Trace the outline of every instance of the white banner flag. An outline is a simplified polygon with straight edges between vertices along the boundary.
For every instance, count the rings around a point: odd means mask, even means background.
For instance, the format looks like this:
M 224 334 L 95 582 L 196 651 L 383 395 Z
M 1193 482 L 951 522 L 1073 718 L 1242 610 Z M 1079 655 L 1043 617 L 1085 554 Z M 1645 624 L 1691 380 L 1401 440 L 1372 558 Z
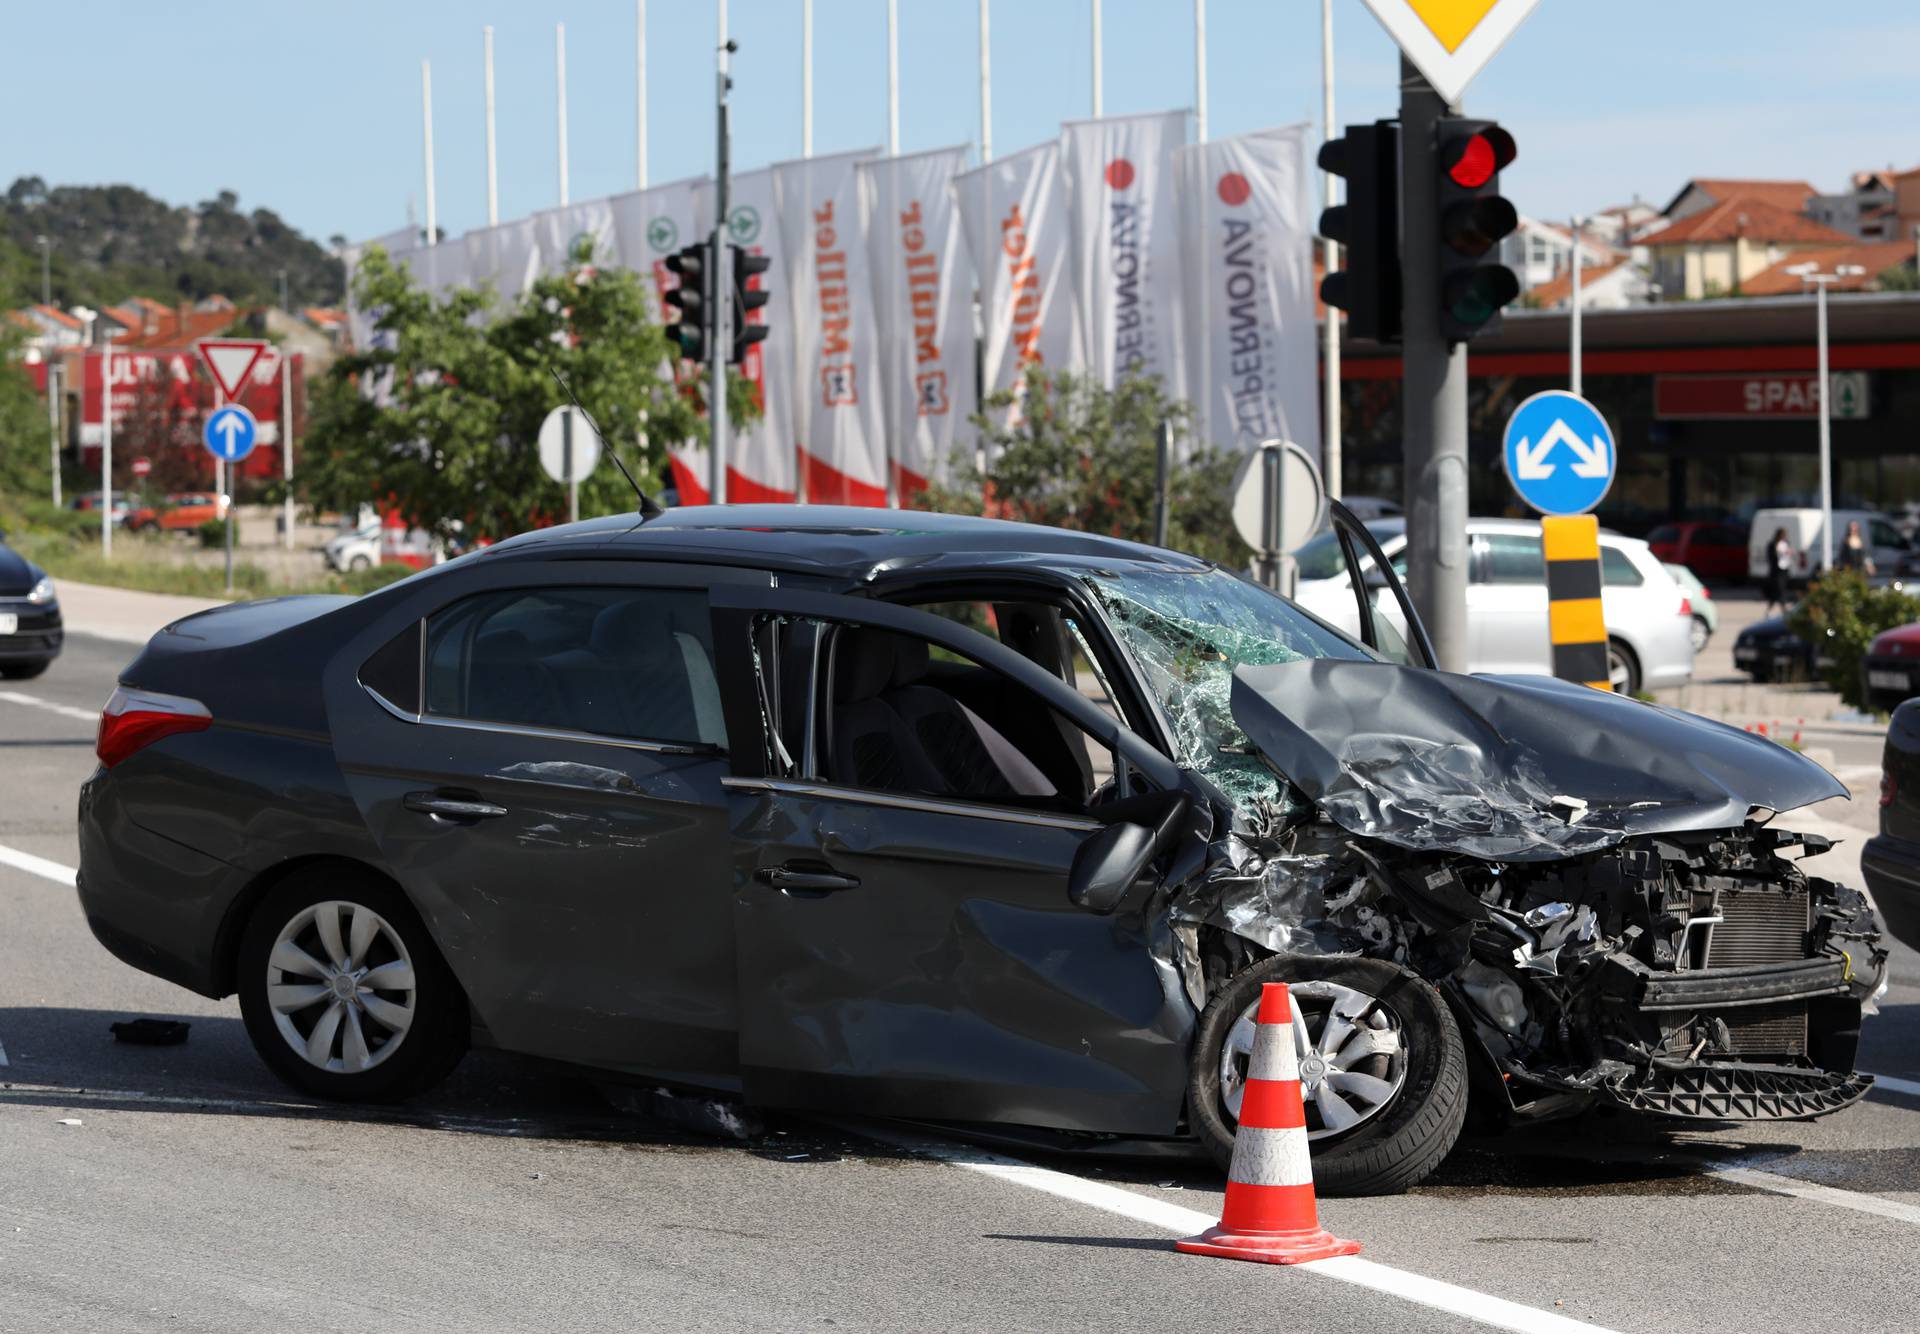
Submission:
M 857 162 L 873 155 L 868 151 L 785 163 L 773 168 L 782 238 L 792 262 L 788 267 L 795 314 L 796 389 L 795 408 L 806 500 L 824 503 L 883 505 L 886 499 L 888 459 L 881 408 L 880 361 Z
M 1018 388 L 1030 366 L 1060 369 L 1082 366 L 1084 355 L 1072 294 L 1069 222 L 1058 142 L 1048 142 L 956 176 L 953 186 L 958 215 L 977 279 L 982 315 L 983 386 L 987 395 Z
M 1313 223 L 1305 126 L 1242 135 L 1185 148 L 1179 153 L 1179 192 L 1187 207 L 1186 244 L 1190 368 L 1199 440 L 1227 450 L 1248 450 L 1269 437 L 1292 440 L 1317 455 L 1320 441 L 1312 261 Z
M 868 211 L 867 228 L 881 360 L 885 438 L 891 444 L 896 494 L 903 499 L 947 478 L 956 438 L 971 438 L 966 423 L 975 405 L 971 297 L 974 277 L 961 249 L 950 183 L 965 163 L 967 150 L 960 147 L 859 163 Z
M 346 249 L 342 255 L 345 272 L 349 340 L 354 348 L 364 350 L 371 346 L 377 312 L 362 309 L 358 304 L 355 292 L 355 279 L 362 257 L 373 246 L 380 246 L 392 261 L 409 252 L 419 243 L 420 235 L 416 228 L 410 226 L 399 229 Z
M 614 196 L 610 201 L 613 250 L 622 266 L 638 274 L 647 289 L 649 316 L 657 322 L 663 319 L 660 293 L 678 282 L 666 269 L 665 261 L 678 250 L 703 238 L 696 206 L 696 192 L 705 178 L 696 178 Z
M 501 305 L 511 305 L 528 290 L 541 273 L 541 258 L 534 219 L 524 219 L 471 231 L 462 238 L 466 248 L 469 280 L 476 285 L 492 284 Z
M 1186 395 L 1182 345 L 1180 225 L 1174 179 L 1174 153 L 1186 140 L 1188 113 L 1182 112 L 1071 122 L 1064 127 L 1066 178 L 1071 197 L 1075 251 L 1075 286 L 1090 374 L 1110 388 L 1129 375 L 1157 377 L 1169 398 Z
M 749 348 L 738 372 L 754 387 L 762 413 L 756 420 L 734 423 L 728 467 L 728 500 L 735 503 L 789 502 L 795 499 L 798 471 L 794 423 L 795 338 L 792 315 L 795 281 L 778 215 L 776 184 L 771 168 L 735 176 L 730 182 L 728 239 L 732 246 L 770 261 L 768 271 L 752 279 L 753 289 L 768 291 L 771 300 L 755 312 L 743 313 L 735 306 L 732 320 L 767 325 L 768 339 Z M 714 202 L 710 185 L 703 202 L 710 215 Z
M 539 212 L 533 215 L 536 242 L 539 247 L 542 273 L 555 274 L 570 271 L 579 261 L 575 256 L 584 251 L 587 266 L 607 266 L 621 261 L 616 245 L 612 200 L 602 198 L 575 203 Z

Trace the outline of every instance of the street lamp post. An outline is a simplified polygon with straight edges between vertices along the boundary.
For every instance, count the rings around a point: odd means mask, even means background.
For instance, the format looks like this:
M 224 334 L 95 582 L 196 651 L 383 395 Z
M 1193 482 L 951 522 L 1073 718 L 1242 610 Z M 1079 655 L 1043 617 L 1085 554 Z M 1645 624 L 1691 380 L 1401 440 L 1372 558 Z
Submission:
M 113 425 L 111 352 L 114 329 L 108 328 L 102 331 L 103 346 L 101 383 L 102 407 L 101 496 L 101 544 L 103 557 L 110 558 L 112 554 L 113 489 L 112 484 L 112 429 Z
M 1864 267 L 1857 265 L 1838 265 L 1833 273 L 1819 273 L 1817 264 L 1809 262 L 1786 270 L 1800 277 L 1803 283 L 1813 285 L 1816 293 L 1817 325 L 1817 390 L 1819 397 L 1819 443 L 1822 561 L 1821 570 L 1823 574 L 1833 568 L 1834 545 L 1833 538 L 1830 385 L 1827 310 L 1827 286 L 1844 277 L 1856 277 L 1865 274 Z
M 44 234 L 37 236 L 36 241 L 42 253 L 42 305 L 51 305 L 50 276 L 50 238 Z

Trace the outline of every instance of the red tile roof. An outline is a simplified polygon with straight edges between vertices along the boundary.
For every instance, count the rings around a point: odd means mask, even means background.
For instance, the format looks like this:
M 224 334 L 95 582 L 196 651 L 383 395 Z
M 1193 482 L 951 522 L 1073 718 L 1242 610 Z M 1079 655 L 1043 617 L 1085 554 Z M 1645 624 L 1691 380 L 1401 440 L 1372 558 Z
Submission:
M 52 305 L 36 303 L 32 308 L 43 316 L 67 328 L 77 330 L 83 327 L 82 321 Z
M 1756 197 L 1733 197 L 1643 236 L 1642 243 L 1650 247 L 1725 242 L 1741 237 L 1753 241 L 1808 245 L 1846 245 L 1856 239 L 1806 217 Z
M 1528 289 L 1526 296 L 1529 303 L 1539 308 L 1550 309 L 1570 303 L 1572 294 L 1572 275 L 1570 267 L 1552 279 Z M 1582 273 L 1583 290 L 1600 279 L 1620 268 L 1625 260 L 1616 260 L 1602 265 L 1584 267 Z
M 1833 291 L 1861 291 L 1875 287 L 1881 274 L 1890 268 L 1912 263 L 1915 253 L 1913 243 L 1906 241 L 1886 241 L 1809 251 L 1783 260 L 1740 283 L 1742 295 L 1759 296 L 1791 294 L 1807 289 L 1800 275 L 1786 271 L 1812 261 L 1820 272 L 1834 273 L 1839 266 L 1859 267 L 1865 272 L 1840 277 L 1829 286 Z
M 1724 178 L 1692 178 L 1676 195 L 1663 212 L 1669 212 L 1692 188 L 1698 188 L 1719 204 L 1735 198 L 1757 199 L 1790 212 L 1798 212 L 1805 207 L 1806 200 L 1819 192 L 1806 181 L 1779 180 L 1759 180 Z

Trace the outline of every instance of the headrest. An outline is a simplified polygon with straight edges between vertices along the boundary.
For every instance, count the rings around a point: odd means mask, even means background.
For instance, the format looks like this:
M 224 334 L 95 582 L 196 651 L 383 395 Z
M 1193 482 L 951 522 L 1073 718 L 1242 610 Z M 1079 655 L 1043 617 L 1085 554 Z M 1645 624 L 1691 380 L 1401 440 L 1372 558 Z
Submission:
M 834 697 L 837 702 L 846 703 L 873 699 L 882 693 L 894 679 L 899 637 L 886 632 L 861 628 L 850 628 L 841 631 L 835 640 L 834 657 Z
M 641 665 L 666 658 L 669 653 L 677 651 L 673 637 L 674 626 L 666 608 L 653 599 L 641 596 L 613 603 L 598 613 L 593 622 L 590 641 L 593 651 L 602 657 L 633 665 Z
M 900 636 L 892 636 L 895 645 L 894 662 L 891 683 L 895 688 L 911 685 L 923 679 L 928 674 L 930 657 L 928 644 L 924 640 Z

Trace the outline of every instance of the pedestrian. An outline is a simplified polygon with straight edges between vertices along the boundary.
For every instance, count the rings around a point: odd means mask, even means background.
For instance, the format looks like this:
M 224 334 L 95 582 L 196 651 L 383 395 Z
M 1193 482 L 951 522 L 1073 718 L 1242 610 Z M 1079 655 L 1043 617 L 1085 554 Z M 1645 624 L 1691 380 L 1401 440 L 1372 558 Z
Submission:
M 1766 599 L 1766 611 L 1777 605 L 1783 615 L 1787 609 L 1785 603 L 1788 576 L 1792 560 L 1792 547 L 1784 527 L 1777 527 L 1767 546 L 1767 566 L 1763 586 Z
M 1862 532 L 1860 521 L 1850 521 L 1837 558 L 1838 569 L 1857 571 L 1863 575 L 1871 575 L 1875 569 Z

